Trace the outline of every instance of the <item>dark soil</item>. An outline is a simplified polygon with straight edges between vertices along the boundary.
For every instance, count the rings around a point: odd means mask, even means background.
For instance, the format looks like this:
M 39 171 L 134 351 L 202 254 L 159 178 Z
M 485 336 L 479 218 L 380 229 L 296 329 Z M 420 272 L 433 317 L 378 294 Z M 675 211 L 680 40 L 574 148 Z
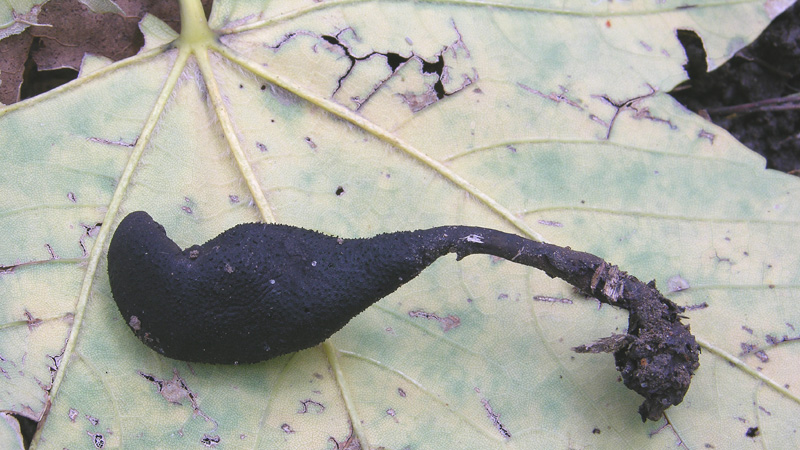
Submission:
M 699 38 L 693 31 L 679 31 L 678 36 L 687 51 L 689 62 L 685 67 L 691 79 L 677 87 L 671 93 L 678 101 L 727 130 L 745 145 L 767 158 L 767 167 L 800 175 L 800 5 L 795 4 L 774 20 L 755 42 L 740 51 L 729 61 L 711 73 L 706 72 L 705 53 Z

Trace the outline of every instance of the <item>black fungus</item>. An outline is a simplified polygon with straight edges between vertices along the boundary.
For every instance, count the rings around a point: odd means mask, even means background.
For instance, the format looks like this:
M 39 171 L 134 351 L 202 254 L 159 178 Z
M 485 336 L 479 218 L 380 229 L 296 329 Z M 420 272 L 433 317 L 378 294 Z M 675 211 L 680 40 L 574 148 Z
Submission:
M 680 323 L 682 308 L 660 295 L 653 283 L 645 284 L 594 255 L 531 240 L 492 229 L 463 226 L 445 226 L 424 230 L 395 232 L 364 239 L 344 239 L 288 225 L 251 223 L 235 226 L 202 245 L 195 245 L 183 250 L 167 237 L 164 228 L 141 210 L 125 217 L 115 231 L 108 251 L 108 270 L 113 297 L 130 328 L 144 343 L 165 356 L 181 360 L 211 363 L 252 363 L 315 346 L 346 325 L 348 321 L 413 278 L 442 255 L 455 252 L 459 260 L 471 254 L 489 254 L 544 270 L 549 276 L 564 279 L 585 294 L 630 312 L 628 334 L 609 337 L 576 351 L 613 352 L 626 386 L 646 397 L 640 411 L 643 419 L 658 420 L 666 407 L 680 403 L 699 364 L 699 349 L 687 326 Z

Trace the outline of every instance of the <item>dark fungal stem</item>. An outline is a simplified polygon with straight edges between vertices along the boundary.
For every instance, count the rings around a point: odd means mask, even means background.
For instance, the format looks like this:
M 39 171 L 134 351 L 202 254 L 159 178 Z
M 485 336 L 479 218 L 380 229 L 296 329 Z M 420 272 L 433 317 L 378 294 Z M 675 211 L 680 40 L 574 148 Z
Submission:
M 181 250 L 146 212 L 131 213 L 119 224 L 109 247 L 108 268 L 113 296 L 127 324 L 145 344 L 162 354 L 180 360 L 215 363 L 253 363 L 317 345 L 347 324 L 350 319 L 409 281 L 440 257 L 455 252 L 458 260 L 473 254 L 488 254 L 542 270 L 550 276 L 563 279 L 588 296 L 630 312 L 627 334 L 613 336 L 574 350 L 581 352 L 612 352 L 626 386 L 645 397 L 640 413 L 643 419 L 659 420 L 665 408 L 680 403 L 698 366 L 699 349 L 687 326 L 680 323 L 682 308 L 659 294 L 653 282 L 646 284 L 593 255 L 486 228 L 455 226 L 383 234 L 367 239 L 343 239 L 292 226 L 269 224 L 241 224 L 205 243 Z
M 449 247 L 447 252 L 455 252 L 459 260 L 471 254 L 489 254 L 542 270 L 550 277 L 563 279 L 583 293 L 600 301 L 630 311 L 628 333 L 602 339 L 593 344 L 576 347 L 574 351 L 582 353 L 614 352 L 616 364 L 626 386 L 646 398 L 639 411 L 643 420 L 659 420 L 667 407 L 680 403 L 689 387 L 692 376 L 699 366 L 699 347 L 687 326 L 681 323 L 683 308 L 666 298 L 656 289 L 654 281 L 646 284 L 594 255 L 550 244 L 542 243 L 490 229 L 466 227 L 442 227 L 429 230 L 433 233 L 427 240 L 437 248 Z

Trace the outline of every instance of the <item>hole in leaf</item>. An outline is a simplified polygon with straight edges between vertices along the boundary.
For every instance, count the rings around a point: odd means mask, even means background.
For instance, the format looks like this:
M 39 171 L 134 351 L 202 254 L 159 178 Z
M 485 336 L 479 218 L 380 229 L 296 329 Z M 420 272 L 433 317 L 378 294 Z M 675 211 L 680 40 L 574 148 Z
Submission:
M 38 426 L 38 422 L 30 418 L 20 414 L 16 413 L 11 413 L 9 414 L 18 421 L 21 435 L 23 440 L 23 445 L 25 449 L 29 448 L 31 444 L 32 438 L 36 431 Z
M 39 94 L 46 92 L 77 78 L 78 71 L 68 68 L 45 71 L 39 71 L 37 66 L 33 60 L 29 59 L 26 65 L 22 83 L 20 90 L 20 99 L 22 100 L 33 97 Z
M 688 59 L 687 63 L 683 66 L 690 78 L 693 79 L 706 73 L 708 69 L 706 59 L 707 56 L 701 39 L 695 31 L 679 29 L 677 32 L 677 36 L 681 44 L 684 48 Z
M 390 52 L 385 54 L 387 59 L 387 63 L 390 67 L 393 73 L 402 63 L 405 63 L 409 58 L 404 57 L 396 53 Z

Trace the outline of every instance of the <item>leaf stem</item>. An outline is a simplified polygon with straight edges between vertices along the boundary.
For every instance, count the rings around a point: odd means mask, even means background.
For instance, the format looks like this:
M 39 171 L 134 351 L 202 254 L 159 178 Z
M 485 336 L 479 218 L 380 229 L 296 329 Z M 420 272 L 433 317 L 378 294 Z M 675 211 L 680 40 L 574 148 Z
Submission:
M 258 208 L 263 221 L 270 223 L 275 222 L 275 218 L 269 205 L 268 201 L 261 188 L 257 177 L 241 146 L 232 122 L 228 114 L 212 69 L 206 48 L 197 48 L 194 52 L 210 98 L 219 122 L 239 170 L 249 190 L 255 204 Z
M 730 364 L 735 367 L 754 378 L 762 382 L 767 386 L 800 405 L 800 396 L 793 393 L 775 381 L 765 375 L 761 372 L 755 369 L 739 358 L 721 348 L 702 338 L 698 337 L 696 339 L 703 349 L 707 350 L 719 357 L 725 360 Z
M 335 347 L 331 344 L 330 340 L 326 340 L 321 345 L 333 373 L 337 384 L 341 391 L 342 398 L 349 416 L 352 431 L 360 444 L 360 448 L 367 449 L 372 449 L 369 443 L 363 425 L 360 420 L 356 409 L 355 404 L 345 379 L 344 378 L 344 373 L 338 358 L 338 352 Z
M 179 47 L 184 46 L 194 47 L 206 45 L 215 39 L 215 33 L 209 28 L 202 4 L 200 0 L 179 0 L 180 7 L 181 27 L 180 37 L 177 44 Z

